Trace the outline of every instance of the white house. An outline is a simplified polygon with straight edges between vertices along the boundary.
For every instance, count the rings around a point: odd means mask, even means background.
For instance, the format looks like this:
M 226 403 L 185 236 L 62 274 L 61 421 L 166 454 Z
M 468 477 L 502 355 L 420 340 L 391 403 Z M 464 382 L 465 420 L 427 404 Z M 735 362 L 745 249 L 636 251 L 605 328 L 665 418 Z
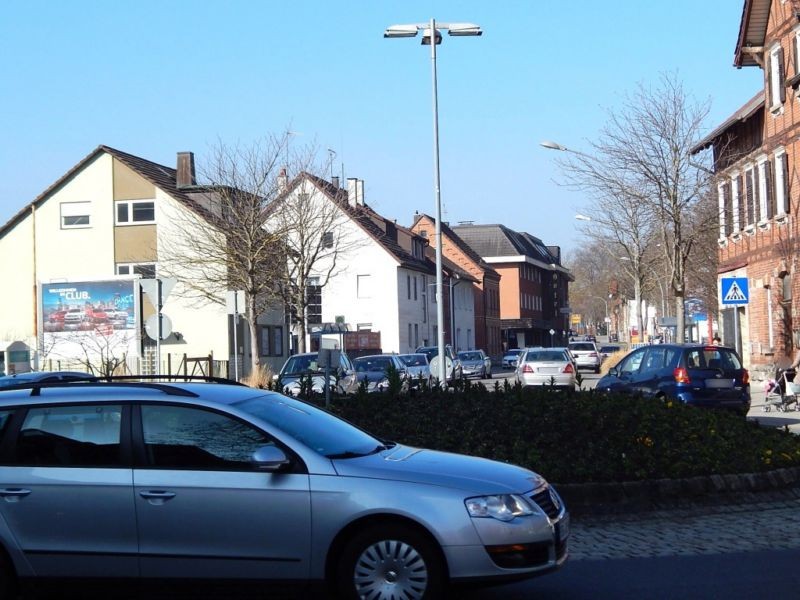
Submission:
M 312 213 L 321 202 L 334 207 L 339 217 L 329 231 L 321 230 L 317 232 L 320 244 L 329 244 L 338 250 L 319 262 L 309 274 L 309 285 L 315 287 L 324 283 L 319 291 L 319 304 L 312 308 L 309 321 L 321 324 L 345 323 L 352 332 L 379 332 L 382 352 L 411 352 L 418 346 L 435 344 L 437 338 L 435 284 L 435 265 L 427 254 L 428 240 L 391 220 L 381 216 L 365 203 L 363 180 L 347 179 L 347 189 L 341 188 L 337 177 L 331 182 L 307 173 L 302 173 L 287 185 L 286 196 L 302 194 Z M 462 332 L 465 348 L 474 322 L 474 311 L 471 294 L 455 285 L 455 327 Z M 455 273 L 464 278 L 472 277 L 449 262 L 447 274 Z M 449 309 L 445 323 L 451 323 Z M 359 336 L 349 335 L 349 339 L 356 340 Z M 335 259 L 335 269 L 330 269 Z

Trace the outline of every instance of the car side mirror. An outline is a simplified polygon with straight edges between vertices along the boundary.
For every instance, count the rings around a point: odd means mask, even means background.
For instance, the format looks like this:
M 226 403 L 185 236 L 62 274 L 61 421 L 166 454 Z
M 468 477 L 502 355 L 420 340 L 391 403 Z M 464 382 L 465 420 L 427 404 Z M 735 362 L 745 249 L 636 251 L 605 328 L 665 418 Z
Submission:
M 263 471 L 274 472 L 279 470 L 290 463 L 290 462 L 283 450 L 274 445 L 267 445 L 258 448 L 252 455 L 251 462 L 256 469 Z
M 618 377 L 619 376 L 619 372 L 616 366 L 614 366 L 609 369 L 607 373 L 612 376 Z

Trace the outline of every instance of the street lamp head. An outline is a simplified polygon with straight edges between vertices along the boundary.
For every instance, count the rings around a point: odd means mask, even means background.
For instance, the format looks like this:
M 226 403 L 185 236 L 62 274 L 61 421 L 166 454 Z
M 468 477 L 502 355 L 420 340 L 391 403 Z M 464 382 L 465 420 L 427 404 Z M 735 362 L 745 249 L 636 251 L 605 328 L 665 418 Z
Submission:
M 415 37 L 419 29 L 419 25 L 392 25 L 385 30 L 383 38 L 396 38 Z
M 568 151 L 568 148 L 556 142 L 549 140 L 545 140 L 541 142 L 540 141 L 540 145 L 545 148 L 554 150 L 563 151 Z
M 478 25 L 471 23 L 451 23 L 441 27 L 448 29 L 449 36 L 481 36 L 483 32 Z

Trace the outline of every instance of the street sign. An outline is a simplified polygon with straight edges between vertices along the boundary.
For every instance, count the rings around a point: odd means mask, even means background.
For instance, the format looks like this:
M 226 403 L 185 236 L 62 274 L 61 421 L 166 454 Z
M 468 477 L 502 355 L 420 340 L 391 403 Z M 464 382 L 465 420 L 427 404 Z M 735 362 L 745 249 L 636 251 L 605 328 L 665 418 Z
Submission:
M 152 340 L 159 340 L 159 314 L 157 313 L 149 316 L 145 322 L 145 332 Z M 160 316 L 161 318 L 161 335 L 160 340 L 165 340 L 172 332 L 172 323 L 170 318 L 162 313 Z
M 570 314 L 571 310 L 571 308 L 569 307 L 561 307 L 558 311 L 562 314 Z
M 724 305 L 747 305 L 749 301 L 749 292 L 748 279 L 745 277 L 729 277 L 720 279 L 720 287 L 721 303 Z
M 232 315 L 245 313 L 246 303 L 245 294 L 244 290 L 238 290 L 236 291 L 230 290 L 226 292 L 226 303 L 227 313 Z
M 177 278 L 170 278 L 148 279 L 143 278 L 138 281 L 141 288 L 154 307 L 162 307 L 177 281 Z M 159 281 L 161 282 L 160 289 L 160 299 L 159 296 Z

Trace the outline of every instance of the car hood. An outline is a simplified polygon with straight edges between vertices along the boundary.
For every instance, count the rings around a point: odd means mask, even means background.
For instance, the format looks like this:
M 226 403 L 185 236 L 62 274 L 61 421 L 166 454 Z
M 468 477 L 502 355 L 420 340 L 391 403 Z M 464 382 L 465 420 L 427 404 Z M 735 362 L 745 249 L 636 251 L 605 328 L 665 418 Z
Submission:
M 397 445 L 385 451 L 364 457 L 333 460 L 335 469 L 343 476 L 400 481 L 456 488 L 471 494 L 509 493 L 525 493 L 543 484 L 544 480 L 537 474 L 521 467 L 477 457 Z
M 356 372 L 356 376 L 358 383 L 363 382 L 365 377 L 369 383 L 379 382 L 387 379 L 387 374 L 382 371 L 370 371 L 366 372 Z
M 461 359 L 461 363 L 463 367 L 473 368 L 476 367 L 482 367 L 484 363 L 483 359 L 471 360 L 465 360 Z

